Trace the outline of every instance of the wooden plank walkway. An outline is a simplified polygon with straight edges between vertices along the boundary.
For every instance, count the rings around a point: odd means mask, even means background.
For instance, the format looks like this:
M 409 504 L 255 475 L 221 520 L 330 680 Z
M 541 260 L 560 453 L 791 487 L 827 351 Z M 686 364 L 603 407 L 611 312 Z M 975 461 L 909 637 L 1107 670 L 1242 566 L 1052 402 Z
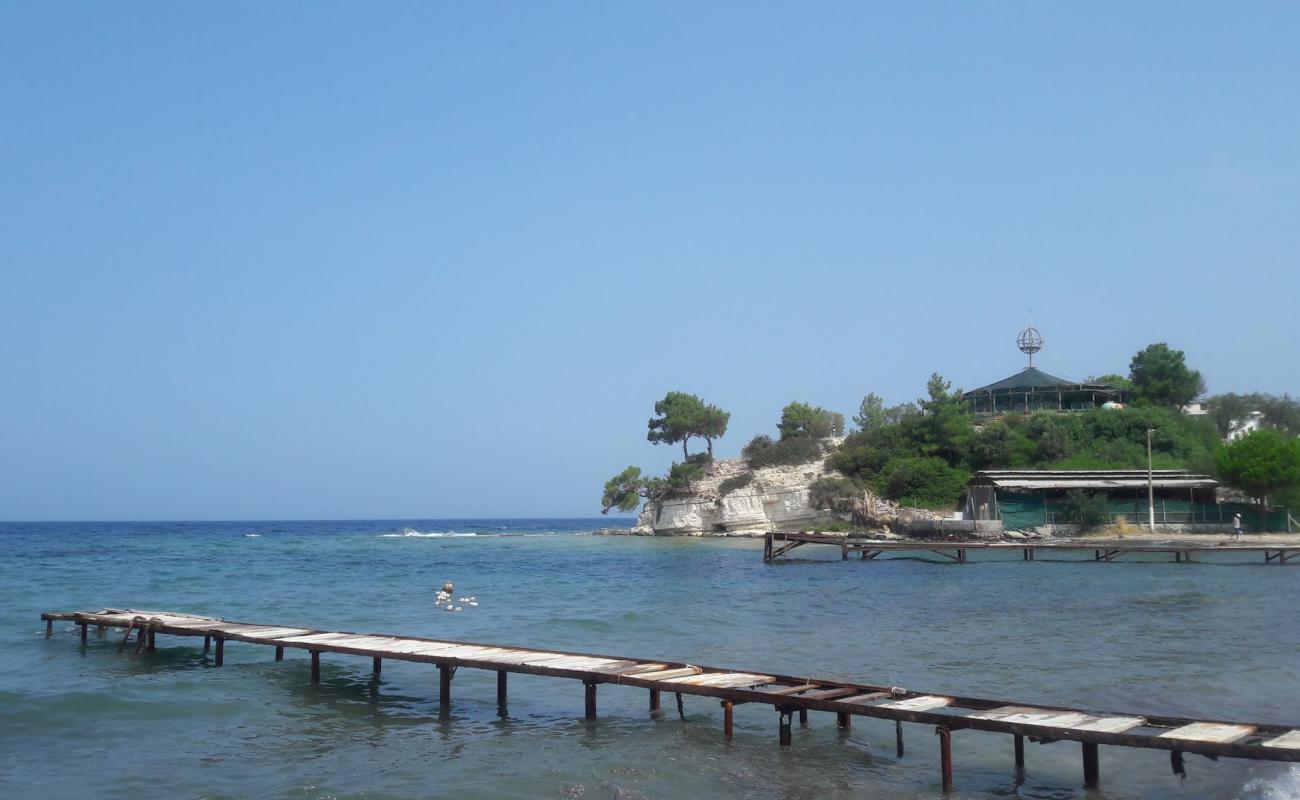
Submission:
M 597 687 L 606 684 L 649 689 L 649 709 L 659 711 L 661 692 L 675 693 L 680 711 L 683 695 L 711 697 L 722 702 L 724 736 L 732 737 L 734 705 L 746 703 L 766 704 L 777 711 L 779 744 L 790 745 L 792 716 L 797 712 L 804 723 L 809 711 L 834 712 L 839 728 L 850 728 L 855 715 L 895 721 L 898 756 L 903 754 L 903 723 L 933 725 L 939 735 L 942 783 L 951 788 L 952 764 L 950 742 L 954 730 L 977 730 L 1013 735 L 1017 768 L 1024 766 L 1024 737 L 1040 742 L 1072 741 L 1081 743 L 1085 785 L 1095 785 L 1099 778 L 1098 745 L 1151 748 L 1169 751 L 1173 768 L 1181 773 L 1183 753 L 1276 761 L 1300 761 L 1300 730 L 1295 727 L 1141 714 L 1092 711 L 914 691 L 905 688 L 796 677 L 758 671 L 724 669 L 665 659 L 648 659 L 389 635 L 317 630 L 304 627 L 242 623 L 176 612 L 105 609 L 96 611 L 43 613 L 47 638 L 53 635 L 56 620 L 76 623 L 84 644 L 92 625 L 102 637 L 109 628 L 125 629 L 119 649 L 136 633 L 136 652 L 153 652 L 158 634 L 202 638 L 205 653 L 214 647 L 213 664 L 223 665 L 225 642 L 234 641 L 274 647 L 277 662 L 288 647 L 310 652 L 312 683 L 319 683 L 322 653 L 370 657 L 376 675 L 386 659 L 436 664 L 439 671 L 440 708 L 445 714 L 450 709 L 452 678 L 459 667 L 497 672 L 497 701 L 504 715 L 507 701 L 507 675 L 518 673 L 574 679 L 585 684 L 585 717 L 596 718 Z
M 1132 553 L 1156 553 L 1171 554 L 1175 562 L 1193 562 L 1193 555 L 1208 556 L 1226 553 L 1254 553 L 1263 555 L 1265 564 L 1289 564 L 1293 558 L 1300 565 L 1300 542 L 1294 545 L 1270 545 L 1232 544 L 1212 545 L 1181 542 L 1118 544 L 1111 540 L 1103 542 L 1070 541 L 1048 542 L 993 542 L 981 541 L 959 542 L 910 542 L 884 541 L 809 533 L 783 532 L 767 532 L 764 541 L 764 563 L 770 563 L 804 545 L 827 545 L 840 548 L 842 559 L 848 559 L 850 553 L 858 552 L 862 560 L 872 560 L 888 552 L 934 553 L 964 564 L 972 552 L 1020 551 L 1023 561 L 1035 561 L 1039 553 L 1092 552 L 1094 561 L 1110 562 Z

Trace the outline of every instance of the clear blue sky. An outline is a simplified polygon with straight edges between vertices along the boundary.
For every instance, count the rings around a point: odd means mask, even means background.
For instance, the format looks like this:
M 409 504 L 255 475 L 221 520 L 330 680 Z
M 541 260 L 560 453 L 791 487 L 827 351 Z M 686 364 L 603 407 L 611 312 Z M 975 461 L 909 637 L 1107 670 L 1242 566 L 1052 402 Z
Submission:
M 671 388 L 697 393 L 733 412 L 720 455 L 733 455 L 795 398 L 851 413 L 868 390 L 895 402 L 916 398 L 933 370 L 969 389 L 1020 369 L 1014 338 L 1029 308 L 1048 341 L 1040 365 L 1068 379 L 1126 369 L 1132 353 L 1155 340 L 1183 349 L 1214 391 L 1300 392 L 1296 305 L 1300 281 L 1300 3 L 415 3 L 81 4 L 13 2 L 0 6 L 0 519 L 110 519 L 593 515 L 604 479 L 631 462 L 660 471 L 676 451 L 644 441 L 653 401 Z

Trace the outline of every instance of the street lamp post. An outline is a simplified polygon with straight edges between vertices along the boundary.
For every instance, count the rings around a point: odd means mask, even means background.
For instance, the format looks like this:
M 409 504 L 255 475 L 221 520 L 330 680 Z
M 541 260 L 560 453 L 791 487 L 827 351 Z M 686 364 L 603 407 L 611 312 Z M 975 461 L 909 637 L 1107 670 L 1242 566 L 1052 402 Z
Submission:
M 1152 434 L 1155 429 L 1147 429 L 1148 471 L 1148 493 L 1149 515 L 1149 532 L 1154 533 L 1155 527 L 1154 504 L 1153 476 L 1152 461 Z

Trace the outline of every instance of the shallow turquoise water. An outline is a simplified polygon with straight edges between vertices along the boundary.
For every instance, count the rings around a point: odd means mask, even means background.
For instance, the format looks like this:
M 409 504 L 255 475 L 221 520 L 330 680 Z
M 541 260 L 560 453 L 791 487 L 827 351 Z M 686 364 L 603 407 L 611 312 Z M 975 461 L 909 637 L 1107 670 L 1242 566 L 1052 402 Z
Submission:
M 225 668 L 215 669 L 195 641 L 162 637 L 152 657 L 118 653 L 113 639 L 79 643 L 74 626 L 60 624 L 46 641 L 40 611 L 115 606 L 189 611 L 240 620 L 534 645 L 879 682 L 929 690 L 1127 711 L 1300 723 L 1300 568 L 1233 564 L 980 561 L 964 565 L 907 558 L 841 562 L 836 551 L 817 559 L 764 566 L 758 541 L 574 536 L 601 520 L 0 525 L 0 797 L 571 798 L 705 797 L 740 798 L 932 797 L 938 793 L 937 743 L 930 727 L 907 726 L 908 755 L 895 759 L 892 724 L 857 718 L 850 734 L 837 732 L 832 715 L 814 713 L 788 749 L 777 747 L 777 715 L 769 708 L 738 706 L 736 739 L 725 743 L 717 701 L 687 697 L 685 724 L 670 706 L 652 719 L 643 690 L 602 686 L 598 721 L 584 722 L 579 682 L 512 676 L 510 718 L 496 716 L 494 674 L 462 670 L 455 679 L 453 715 L 438 719 L 436 669 L 386 661 L 381 680 L 372 680 L 367 659 L 325 655 L 322 685 L 309 685 L 306 656 L 292 650 L 277 664 L 270 648 L 229 642 Z M 1186 781 L 1171 774 L 1165 752 L 1102 748 L 1102 790 L 1084 792 L 1077 744 L 1027 745 L 1028 773 L 1017 781 L 1008 737 L 965 731 L 954 734 L 957 797 L 1275 798 L 1300 796 L 1300 771 L 1284 765 L 1189 757 Z M 446 579 L 482 605 L 455 615 L 434 609 L 431 594 Z M 405 526 L 424 532 L 477 531 L 477 537 L 399 536 Z

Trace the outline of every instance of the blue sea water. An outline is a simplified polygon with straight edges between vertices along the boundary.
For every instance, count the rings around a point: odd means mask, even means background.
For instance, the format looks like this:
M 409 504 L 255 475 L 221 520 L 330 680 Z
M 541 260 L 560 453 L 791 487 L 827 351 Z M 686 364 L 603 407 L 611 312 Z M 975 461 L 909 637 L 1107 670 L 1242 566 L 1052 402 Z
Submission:
M 1244 557 L 1214 564 L 980 560 L 965 565 L 913 558 L 841 562 L 838 553 L 764 566 L 759 541 L 582 536 L 611 520 L 591 520 L 427 520 L 340 522 L 49 523 L 0 524 L 0 798 L 499 798 L 912 798 L 938 795 L 937 743 L 931 727 L 907 725 L 907 754 L 895 758 L 893 724 L 856 717 L 852 732 L 837 732 L 832 715 L 814 713 L 789 748 L 777 747 L 777 715 L 768 707 L 738 706 L 734 741 L 724 742 L 717 701 L 686 697 L 684 723 L 667 697 L 662 714 L 651 717 L 643 689 L 603 686 L 598 721 L 583 720 L 583 688 L 578 682 L 512 675 L 509 717 L 497 716 L 494 674 L 462 670 L 455 676 L 453 714 L 439 719 L 435 668 L 389 661 L 376 681 L 367 659 L 325 654 L 321 685 L 309 684 L 307 657 L 290 649 L 279 664 L 268 647 L 230 642 L 224 668 L 215 668 L 196 640 L 160 637 L 156 654 L 118 653 L 116 637 L 80 644 L 74 625 L 61 624 L 47 641 L 39 612 L 112 606 L 186 611 L 238 620 L 530 645 L 868 681 L 925 690 L 1104 709 L 1300 724 L 1300 567 L 1264 566 Z M 954 735 L 956 798 L 1279 798 L 1300 796 L 1300 772 L 1289 765 L 1189 757 L 1185 780 L 1171 774 L 1166 752 L 1102 748 L 1102 789 L 1084 791 L 1077 744 L 1027 745 L 1027 773 L 1017 778 L 1008 737 L 961 730 Z M 435 609 L 432 593 L 447 579 L 481 604 L 458 614 Z

